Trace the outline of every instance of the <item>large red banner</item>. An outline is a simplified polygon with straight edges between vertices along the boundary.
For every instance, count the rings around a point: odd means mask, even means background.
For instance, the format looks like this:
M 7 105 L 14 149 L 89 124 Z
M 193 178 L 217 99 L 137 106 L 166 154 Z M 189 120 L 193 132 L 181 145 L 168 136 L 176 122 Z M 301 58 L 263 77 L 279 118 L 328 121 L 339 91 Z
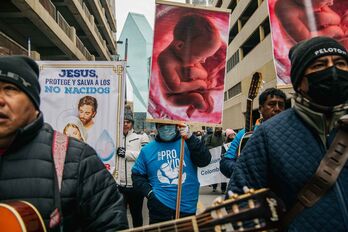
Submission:
M 156 9 L 152 62 L 149 93 L 148 117 L 156 120 L 194 122 L 217 124 L 221 124 L 222 120 L 223 99 L 226 57 L 229 23 L 229 13 L 225 11 L 218 11 L 213 8 L 194 8 L 183 5 L 157 4 Z
M 334 38 L 339 41 L 348 49 L 348 0 L 268 0 L 268 4 L 270 17 L 272 36 L 274 58 L 277 75 L 277 85 L 291 84 L 290 77 L 290 62 L 288 58 L 289 49 L 296 43 L 309 38 L 317 36 L 326 36 Z

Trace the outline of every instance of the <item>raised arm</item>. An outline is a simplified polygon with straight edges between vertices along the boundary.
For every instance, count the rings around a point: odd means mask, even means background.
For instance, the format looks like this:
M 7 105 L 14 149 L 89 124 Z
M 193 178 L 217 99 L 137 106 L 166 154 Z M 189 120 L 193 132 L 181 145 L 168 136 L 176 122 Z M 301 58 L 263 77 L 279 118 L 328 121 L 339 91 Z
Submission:
M 187 145 L 190 152 L 192 163 L 199 167 L 204 167 L 208 165 L 211 161 L 211 155 L 208 149 L 201 140 L 200 140 L 194 135 L 193 134 L 190 138 L 185 141 Z

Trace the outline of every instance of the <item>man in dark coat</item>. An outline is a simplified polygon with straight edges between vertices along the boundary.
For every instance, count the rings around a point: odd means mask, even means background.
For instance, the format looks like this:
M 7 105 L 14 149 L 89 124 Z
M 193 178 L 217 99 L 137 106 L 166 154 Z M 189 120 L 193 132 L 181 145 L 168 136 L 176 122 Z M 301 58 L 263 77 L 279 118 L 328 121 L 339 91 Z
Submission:
M 348 55 L 346 49 L 334 39 L 326 37 L 314 37 L 314 38 L 301 42 L 293 47 L 288 54 L 291 61 L 291 80 L 295 91 L 293 107 L 269 119 L 258 128 L 251 137 L 237 162 L 229 184 L 228 189 L 235 193 L 241 193 L 244 185 L 256 189 L 265 187 L 269 188 L 283 200 L 289 211 L 297 201 L 297 195 L 303 187 L 313 176 L 336 133 L 335 124 L 340 117 L 347 114 L 348 104 Z M 295 217 L 288 227 L 288 231 L 348 231 L 348 164 L 346 163 L 334 185 L 312 207 L 306 208 Z
M 214 133 L 208 135 L 204 142 L 208 149 L 211 149 L 220 146 L 222 146 L 224 142 L 225 140 L 225 136 L 222 132 L 222 127 L 216 127 L 214 131 Z M 224 194 L 226 190 L 227 183 L 226 182 L 222 182 L 221 185 L 221 192 Z M 213 192 L 216 192 L 218 183 L 214 183 L 216 184 L 212 184 L 213 190 Z M 222 154 L 225 152 L 224 148 L 222 147 Z
M 48 231 L 56 231 L 59 227 L 66 231 L 114 231 L 128 227 L 126 215 L 122 197 L 113 178 L 98 157 L 94 149 L 85 143 L 81 142 L 74 138 L 68 138 L 68 143 L 60 191 L 57 188 L 59 181 L 56 177 L 56 170 L 52 155 L 52 150 L 54 131 L 50 125 L 44 123 L 43 115 L 39 108 L 40 104 L 39 68 L 35 61 L 27 57 L 21 56 L 11 56 L 7 57 L 0 57 L 0 201 L 17 200 L 27 201 L 36 207 L 43 219 Z M 50 217 L 56 208 L 60 209 L 60 217 L 64 219 L 59 221 L 59 217 Z

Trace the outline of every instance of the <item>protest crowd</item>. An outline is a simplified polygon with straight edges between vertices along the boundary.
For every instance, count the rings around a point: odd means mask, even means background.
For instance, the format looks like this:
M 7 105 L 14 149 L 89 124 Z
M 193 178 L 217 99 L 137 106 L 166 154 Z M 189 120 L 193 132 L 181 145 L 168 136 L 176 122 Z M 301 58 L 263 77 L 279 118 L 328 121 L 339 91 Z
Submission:
M 42 67 L 32 58 L 18 55 L 0 56 L 0 231 L 34 231 L 101 232 L 122 231 L 286 231 L 297 232 L 334 231 L 343 232 L 348 230 L 348 54 L 345 46 L 333 37 L 317 35 L 305 39 L 301 38 L 289 49 L 288 56 L 290 63 L 291 97 L 280 88 L 274 87 L 262 88 L 254 97 L 258 101 L 257 118 L 252 118 L 249 111 L 245 113 L 245 128 L 223 128 L 222 116 L 216 113 L 216 92 L 223 93 L 223 75 L 225 62 L 220 52 L 227 47 L 221 41 L 219 29 L 204 16 L 186 15 L 174 27 L 174 35 L 169 45 L 164 47 L 157 60 L 159 76 L 163 79 L 151 96 L 151 112 L 160 117 L 152 118 L 152 127 L 137 131 L 135 127 L 136 122 L 132 106 L 123 103 L 115 125 L 120 133 L 114 136 L 115 128 L 107 128 L 100 119 L 104 108 L 116 107 L 92 94 L 78 97 L 73 108 L 59 112 L 48 112 L 42 109 L 48 101 L 42 95 L 48 90 L 42 86 Z M 200 190 L 201 186 L 209 186 L 209 192 L 223 197 L 214 202 L 211 211 L 198 212 Z M 220 123 L 207 123 L 198 129 L 192 123 L 198 115 L 214 120 L 221 117 Z M 49 113 L 65 119 L 60 128 L 47 120 Z M 168 103 L 167 111 L 161 115 L 162 105 L 152 106 L 161 101 Z M 18 219 L 21 230 L 12 230 L 13 226 L 12 218 Z M 219 66 L 210 57 L 219 53 Z M 299 4 L 291 3 L 294 9 L 302 9 Z M 172 120 L 180 112 L 180 120 Z M 296 30 L 296 38 L 303 34 Z M 114 87 L 108 86 L 108 91 L 112 91 Z M 253 102 L 248 95 L 248 104 Z M 235 120 L 224 116 L 224 120 Z M 193 41 L 196 46 L 187 45 Z M 98 76 L 92 71 L 93 78 Z M 285 1 L 278 1 L 278 6 Z

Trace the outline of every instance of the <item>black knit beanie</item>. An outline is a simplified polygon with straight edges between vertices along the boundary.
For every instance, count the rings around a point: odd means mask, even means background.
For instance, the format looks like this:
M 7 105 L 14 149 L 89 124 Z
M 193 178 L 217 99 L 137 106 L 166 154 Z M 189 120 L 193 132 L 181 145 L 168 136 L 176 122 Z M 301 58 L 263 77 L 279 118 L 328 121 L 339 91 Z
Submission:
M 348 57 L 347 50 L 338 42 L 334 38 L 325 37 L 319 36 L 321 37 L 316 37 L 300 42 L 292 47 L 289 52 L 289 58 L 291 62 L 291 71 L 290 75 L 292 84 L 295 91 L 297 91 L 297 89 L 302 80 L 305 71 L 308 66 L 316 59 L 323 56 L 330 55 L 339 55 L 343 57 L 348 61 Z
M 134 120 L 132 111 L 129 109 L 125 108 L 124 116 L 124 120 L 126 120 L 131 121 L 134 125 Z
M 40 86 L 38 81 L 39 75 L 39 68 L 36 62 L 30 58 L 25 56 L 0 56 L 0 81 L 8 82 L 14 84 L 20 89 L 27 94 L 34 104 L 35 108 L 39 110 L 40 102 Z

